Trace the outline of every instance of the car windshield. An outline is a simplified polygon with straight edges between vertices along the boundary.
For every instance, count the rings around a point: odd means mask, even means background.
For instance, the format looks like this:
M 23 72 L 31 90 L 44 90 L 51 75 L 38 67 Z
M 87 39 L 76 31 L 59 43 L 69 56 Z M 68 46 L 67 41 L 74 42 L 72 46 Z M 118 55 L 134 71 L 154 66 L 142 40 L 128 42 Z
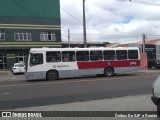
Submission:
M 24 67 L 24 64 L 15 64 L 15 67 Z

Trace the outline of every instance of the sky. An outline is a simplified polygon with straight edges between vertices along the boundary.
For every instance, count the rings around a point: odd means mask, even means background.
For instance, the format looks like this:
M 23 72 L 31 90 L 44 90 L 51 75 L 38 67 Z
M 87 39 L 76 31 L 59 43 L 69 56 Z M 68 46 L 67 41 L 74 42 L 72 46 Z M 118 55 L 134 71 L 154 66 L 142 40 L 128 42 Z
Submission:
M 131 2 L 128 0 L 85 0 L 85 8 L 86 20 L 87 42 L 109 42 L 113 43 L 117 42 L 122 43 L 129 43 L 136 42 L 142 40 L 142 34 L 146 34 L 146 38 L 147 40 L 154 39 L 159 39 L 160 37 L 160 0 L 132 0 Z M 68 28 L 70 31 L 70 40 L 74 42 L 83 42 L 83 8 L 82 1 L 84 0 L 60 0 L 61 8 L 61 14 L 62 36 L 62 41 L 68 41 Z

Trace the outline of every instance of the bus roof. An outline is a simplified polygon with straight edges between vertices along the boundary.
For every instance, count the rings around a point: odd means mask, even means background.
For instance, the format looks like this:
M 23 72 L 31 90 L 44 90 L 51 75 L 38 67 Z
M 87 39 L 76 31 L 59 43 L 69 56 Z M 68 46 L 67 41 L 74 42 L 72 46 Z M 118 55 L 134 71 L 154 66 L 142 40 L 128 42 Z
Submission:
M 139 48 L 137 47 L 119 47 L 113 48 L 103 47 L 100 47 L 96 48 L 32 48 L 31 47 L 30 52 L 38 52 L 53 51 L 79 51 L 83 50 L 81 51 L 88 50 L 86 51 L 90 50 L 88 51 L 93 50 L 139 50 Z

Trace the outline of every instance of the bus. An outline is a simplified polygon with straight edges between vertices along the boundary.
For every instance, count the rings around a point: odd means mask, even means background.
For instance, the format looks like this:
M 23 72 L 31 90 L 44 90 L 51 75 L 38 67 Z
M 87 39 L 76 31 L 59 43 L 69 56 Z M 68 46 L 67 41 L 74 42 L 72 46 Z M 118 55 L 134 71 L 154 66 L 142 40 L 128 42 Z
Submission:
M 127 72 L 138 71 L 140 68 L 140 57 L 139 48 L 137 47 L 112 48 L 99 47 L 101 48 L 32 48 L 29 53 L 28 60 L 27 70 L 25 75 L 27 80 L 35 80 L 40 79 L 55 80 L 60 78 L 64 78 L 77 77 L 91 75 L 98 75 L 102 74 L 107 77 L 113 76 L 117 73 L 123 73 Z

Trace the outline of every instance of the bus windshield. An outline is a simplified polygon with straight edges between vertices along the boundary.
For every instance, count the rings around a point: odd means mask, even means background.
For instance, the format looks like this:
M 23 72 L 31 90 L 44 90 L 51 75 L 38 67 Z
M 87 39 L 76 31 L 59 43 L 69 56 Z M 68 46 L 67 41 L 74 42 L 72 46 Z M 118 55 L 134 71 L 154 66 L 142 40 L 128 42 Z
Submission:
M 31 53 L 30 56 L 30 66 L 35 66 L 36 65 L 43 64 L 43 54 L 39 53 Z

